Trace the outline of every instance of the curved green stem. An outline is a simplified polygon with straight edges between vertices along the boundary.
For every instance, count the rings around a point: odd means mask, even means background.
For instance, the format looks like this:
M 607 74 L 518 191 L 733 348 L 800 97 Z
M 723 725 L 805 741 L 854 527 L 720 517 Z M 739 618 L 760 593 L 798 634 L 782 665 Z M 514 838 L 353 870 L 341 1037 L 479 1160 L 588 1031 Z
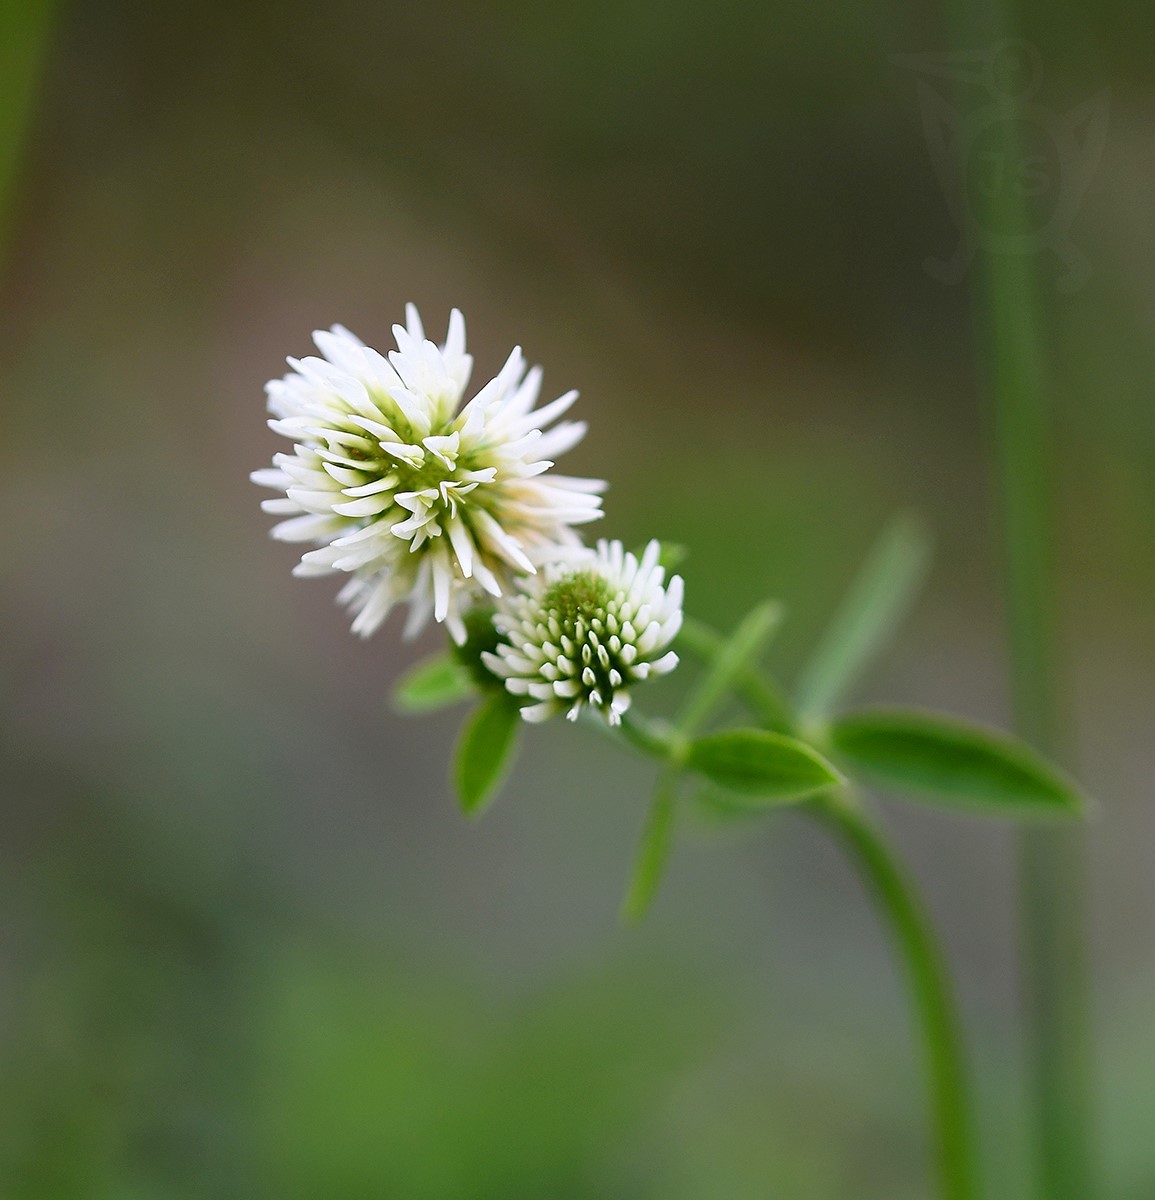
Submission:
M 832 831 L 853 860 L 877 902 L 902 962 L 923 1043 L 941 1200 L 976 1200 L 977 1192 L 975 1147 L 961 1028 L 952 995 L 947 968 L 931 922 L 914 883 L 878 829 L 845 792 L 826 794 L 806 807 Z M 674 782 L 690 732 L 629 712 L 620 727 L 623 738 L 639 750 L 664 762 L 662 777 L 642 845 L 642 861 L 627 900 L 627 911 L 642 911 L 651 896 L 671 839 Z M 752 665 L 734 674 L 732 686 L 771 727 L 793 726 L 792 714 L 777 690 Z M 707 627 L 688 621 L 693 645 L 708 662 L 714 660 L 729 643 Z
M 974 1137 L 960 1023 L 951 992 L 947 968 L 928 914 L 910 877 L 873 822 L 841 795 L 812 804 L 811 811 L 832 831 L 852 857 L 884 915 L 905 970 L 913 1008 L 921 1030 L 931 1106 L 940 1194 L 943 1200 L 973 1200 L 977 1195 Z

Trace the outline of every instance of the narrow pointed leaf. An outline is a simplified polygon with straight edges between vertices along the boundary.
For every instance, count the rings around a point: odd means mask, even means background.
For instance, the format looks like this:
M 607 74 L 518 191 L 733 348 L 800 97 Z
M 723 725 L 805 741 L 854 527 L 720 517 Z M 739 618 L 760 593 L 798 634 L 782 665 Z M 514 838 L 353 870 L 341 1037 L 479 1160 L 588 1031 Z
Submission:
M 393 691 L 393 704 L 398 712 L 414 715 L 431 712 L 462 702 L 474 694 L 475 688 L 465 667 L 452 655 L 440 654 L 421 661 L 404 674 L 396 684 Z
M 1086 804 L 1076 785 L 1024 743 L 1000 731 L 953 718 L 909 710 L 876 710 L 849 715 L 834 723 L 830 732 L 832 748 L 849 763 L 887 787 L 941 801 L 980 808 L 1012 817 L 1047 814 L 1078 814 Z
M 630 883 L 621 908 L 621 919 L 631 922 L 639 921 L 649 909 L 665 872 L 673 845 L 677 777 L 674 771 L 664 770 L 659 776 L 650 808 L 636 854 Z
M 783 733 L 792 733 L 794 720 L 790 705 L 766 676 L 748 661 L 735 675 L 732 684 L 734 691 L 758 719 L 762 727 Z M 728 641 L 722 635 L 702 622 L 686 617 L 675 641 L 676 649 L 687 651 L 706 664 L 713 664 Z
M 929 540 L 919 520 L 903 514 L 890 522 L 876 543 L 799 682 L 797 692 L 798 710 L 804 722 L 817 721 L 828 715 L 901 622 L 922 583 L 929 559 Z
M 818 753 L 802 742 L 789 736 L 753 728 L 732 730 L 699 738 L 690 744 L 685 765 L 731 791 L 753 799 L 756 804 L 786 803 L 799 800 L 845 782 L 840 773 Z
M 453 781 L 462 810 L 471 815 L 480 814 L 493 800 L 505 780 L 512 765 L 521 723 L 518 706 L 511 696 L 502 692 L 493 692 L 484 699 L 467 718 L 456 745 L 453 766 Z
M 782 619 L 782 607 L 775 602 L 765 602 L 755 607 L 742 621 L 731 636 L 719 645 L 712 656 L 712 662 L 695 691 L 691 693 L 676 723 L 680 733 L 690 735 L 702 726 L 742 673 L 755 663 Z

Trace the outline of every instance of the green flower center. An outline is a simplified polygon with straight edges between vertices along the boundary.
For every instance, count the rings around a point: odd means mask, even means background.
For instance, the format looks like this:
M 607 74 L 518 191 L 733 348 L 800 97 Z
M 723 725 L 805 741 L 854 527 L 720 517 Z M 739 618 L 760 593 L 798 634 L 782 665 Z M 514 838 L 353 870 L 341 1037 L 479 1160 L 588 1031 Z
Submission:
M 587 568 L 568 574 L 548 587 L 542 597 L 542 610 L 560 625 L 561 642 L 568 655 L 569 664 L 564 672 L 578 681 L 585 700 L 600 708 L 608 706 L 617 690 L 627 683 L 631 669 L 622 661 L 618 604 L 614 591 L 604 577 Z
M 406 463 L 389 460 L 381 463 L 379 470 L 382 475 L 393 472 L 398 480 L 396 491 L 403 492 L 439 488 L 440 484 L 446 481 L 458 481 L 461 471 L 469 469 L 465 456 L 460 457 L 455 465 L 447 466 L 442 459 L 431 453 L 427 452 L 421 466 L 413 467 Z
M 429 497 L 428 501 L 435 510 L 448 514 L 453 511 L 455 503 L 479 489 L 485 493 L 484 482 L 472 478 L 473 474 L 486 469 L 485 445 L 454 446 L 447 441 L 454 432 L 452 421 L 439 424 L 424 438 L 417 434 L 407 419 L 385 398 L 375 397 L 382 408 L 383 418 L 406 446 L 419 448 L 420 457 L 411 452 L 401 457 L 383 448 L 374 434 L 351 422 L 342 430 L 359 440 L 354 444 L 340 447 L 339 452 L 356 463 L 369 480 L 390 479 L 392 493 L 437 492 L 437 498 Z M 472 502 L 491 509 L 496 497 L 473 495 Z M 441 491 L 442 484 L 460 484 L 465 490 L 448 489 L 448 494 Z M 395 520 L 396 508 L 386 518 Z M 427 439 L 433 439 L 436 448 L 430 446 Z
M 590 570 L 583 570 L 563 577 L 549 586 L 542 599 L 542 609 L 554 615 L 569 636 L 573 636 L 579 622 L 588 627 L 596 618 L 604 619 L 611 596 L 609 586 L 604 578 Z

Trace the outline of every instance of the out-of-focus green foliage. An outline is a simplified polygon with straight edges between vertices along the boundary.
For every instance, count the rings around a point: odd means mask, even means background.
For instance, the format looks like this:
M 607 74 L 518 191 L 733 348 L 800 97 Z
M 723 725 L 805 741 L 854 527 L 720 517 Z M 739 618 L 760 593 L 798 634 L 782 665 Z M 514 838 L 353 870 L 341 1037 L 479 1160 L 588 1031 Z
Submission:
M 32 116 L 43 59 L 56 7 L 55 0 L 8 0 L 0 9 L 0 268 L 7 251 L 9 215 L 20 153 L 25 143 L 26 130 Z
M 274 965 L 256 1101 L 258 1167 L 270 1193 L 298 1200 L 319 1200 L 335 1193 L 353 1198 L 392 1195 L 443 1200 L 509 1197 L 654 1194 L 619 1182 L 628 1170 L 629 1143 L 648 1124 L 672 1081 L 703 1054 L 703 1021 L 691 1004 L 707 998 L 700 989 L 672 979 L 680 994 L 665 993 L 655 978 L 588 978 L 504 1005 L 468 979 L 413 974 L 402 962 L 390 967 L 323 954 L 305 960 L 298 954 Z
M 399 712 L 409 715 L 420 715 L 460 703 L 469 697 L 475 690 L 466 670 L 452 654 L 441 653 L 422 660 L 409 669 L 393 687 L 394 706 Z

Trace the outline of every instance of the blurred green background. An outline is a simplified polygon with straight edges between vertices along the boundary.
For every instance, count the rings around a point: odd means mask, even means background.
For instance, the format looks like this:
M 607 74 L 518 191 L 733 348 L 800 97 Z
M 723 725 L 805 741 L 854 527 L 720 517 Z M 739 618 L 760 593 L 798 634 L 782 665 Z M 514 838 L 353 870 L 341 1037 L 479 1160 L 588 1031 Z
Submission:
M 334 583 L 291 581 L 292 548 L 272 543 L 247 474 L 280 447 L 264 425 L 262 383 L 336 320 L 382 348 L 408 299 L 438 334 L 453 304 L 465 310 L 480 380 L 518 343 L 545 368 L 549 395 L 577 386 L 590 432 L 565 469 L 612 479 L 605 533 L 685 542 L 689 609 L 722 624 L 768 593 L 790 608 L 774 661 L 789 679 L 886 516 L 899 506 L 921 509 L 937 532 L 937 565 L 917 617 L 865 693 L 1005 721 L 1007 700 L 993 517 L 970 326 L 971 285 L 944 287 L 922 268 L 958 242 L 923 134 L 916 75 L 891 58 L 947 48 L 935 4 L 555 3 L 159 3 L 83 0 L 59 6 L 35 69 L 39 5 L 5 0 L 0 163 L 16 161 L 0 295 L 0 615 L 0 1195 L 7 1200 L 190 1200 L 201 1197 L 620 1200 L 924 1200 L 929 1190 L 919 1067 L 891 957 L 856 882 L 833 848 L 799 818 L 689 832 L 649 921 L 623 931 L 615 913 L 645 805 L 651 770 L 568 726 L 533 730 L 506 794 L 480 825 L 459 819 L 444 777 L 459 713 L 413 722 L 388 712 L 390 681 L 422 652 L 388 630 L 362 645 L 333 604 Z M 1070 711 L 1079 734 L 1069 753 L 1101 807 L 1090 834 L 1099 1128 L 1111 1197 L 1155 1196 L 1155 896 L 1153 536 L 1155 528 L 1155 224 L 1155 15 L 1146 0 L 1036 2 L 1023 19 L 1046 70 L 1038 102 L 1057 115 L 1110 88 L 1110 133 L 1070 233 L 1094 267 L 1086 287 L 1064 295 L 1056 256 L 1043 250 Z M 882 801 L 944 930 L 972 1039 L 990 1196 L 1012 1200 L 1025 1192 L 1011 832 Z M 958 86 L 959 112 L 983 107 L 982 88 Z M 659 709 L 680 686 L 677 677 L 650 693 Z M 25 124 L 22 80 L 38 76 Z

